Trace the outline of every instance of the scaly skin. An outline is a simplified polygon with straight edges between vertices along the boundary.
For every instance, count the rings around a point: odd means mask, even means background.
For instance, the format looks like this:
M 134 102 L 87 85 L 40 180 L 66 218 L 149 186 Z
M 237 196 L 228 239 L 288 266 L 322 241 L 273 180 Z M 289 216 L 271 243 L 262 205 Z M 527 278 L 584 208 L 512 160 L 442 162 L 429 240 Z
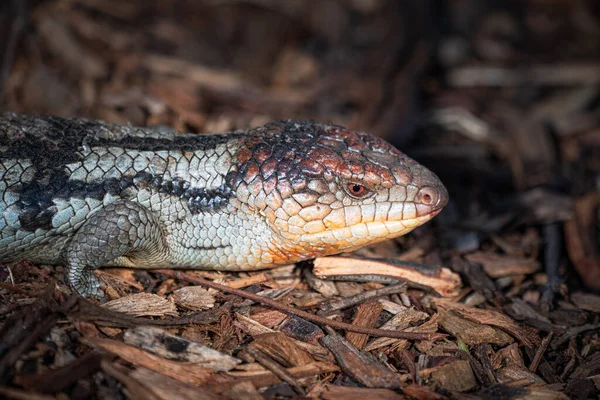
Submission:
M 363 246 L 405 234 L 434 217 L 448 203 L 447 191 L 435 175 L 380 138 L 336 126 L 297 121 L 280 121 L 246 131 L 215 135 L 191 135 L 150 128 L 137 128 L 79 119 L 27 116 L 0 113 L 0 262 L 27 259 L 38 263 L 57 264 L 66 263 L 69 268 L 68 280 L 77 292 L 86 296 L 101 296 L 100 285 L 91 271 L 105 265 L 141 268 L 186 268 L 234 271 L 260 269 L 357 249 Z

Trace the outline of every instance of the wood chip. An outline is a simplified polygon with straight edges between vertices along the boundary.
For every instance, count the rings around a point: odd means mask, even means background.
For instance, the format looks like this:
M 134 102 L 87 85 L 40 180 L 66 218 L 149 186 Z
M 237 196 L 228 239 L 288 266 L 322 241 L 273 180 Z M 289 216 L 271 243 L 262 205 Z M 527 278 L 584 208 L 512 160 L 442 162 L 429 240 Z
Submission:
M 460 317 L 456 312 L 451 310 L 440 312 L 439 324 L 444 330 L 459 338 L 469 346 L 484 343 L 490 343 L 502 346 L 508 345 L 513 342 L 513 338 L 505 333 L 488 325 L 479 324 L 471 321 L 465 318 Z
M 366 399 L 373 400 L 402 400 L 406 398 L 392 390 L 386 389 L 374 389 L 342 386 L 327 384 L 323 386 L 315 386 L 307 395 L 307 397 L 311 398 L 327 400 L 362 400 Z
M 256 336 L 255 341 L 250 344 L 250 347 L 257 349 L 277 362 L 287 368 L 300 366 L 309 364 L 315 361 L 307 351 L 299 347 L 288 337 L 282 333 L 279 332 L 275 333 L 269 333 Z
M 375 327 L 375 323 L 382 311 L 382 308 L 380 304 L 374 301 L 372 301 L 359 305 L 357 308 L 356 314 L 352 323 L 354 325 L 371 328 Z M 363 348 L 368 339 L 368 335 L 351 332 L 346 332 L 346 340 L 359 350 Z
M 317 278 L 308 268 L 304 274 L 306 281 L 310 287 L 321 294 L 326 298 L 327 298 L 339 295 L 339 292 L 334 282 L 321 279 Z
M 180 307 L 187 310 L 198 311 L 206 310 L 214 307 L 215 299 L 213 295 L 209 293 L 209 291 L 199 286 L 188 286 L 179 289 L 173 292 L 172 297 L 173 301 Z
M 229 399 L 259 400 L 264 400 L 264 398 L 258 391 L 252 383 L 248 381 L 244 381 L 242 382 L 235 382 L 227 383 L 228 389 L 222 392 L 223 396 Z
M 514 365 L 506 366 L 496 371 L 496 375 L 499 383 L 507 384 L 516 381 L 523 381 L 523 386 L 527 386 L 531 384 L 538 383 L 545 383 L 540 377 L 525 368 Z
M 235 324 L 243 330 L 255 337 L 264 334 L 271 333 L 275 333 L 276 331 L 262 325 L 258 322 L 250 318 L 243 316 L 242 314 L 236 313 L 236 320 Z M 308 343 L 298 340 L 293 339 L 296 345 L 310 353 L 316 360 L 324 362 L 332 361 L 332 356 L 327 350 L 318 343 Z
M 172 360 L 195 363 L 205 367 L 213 369 L 215 371 L 229 371 L 242 361 L 240 360 L 211 348 L 168 333 L 161 329 L 152 327 L 142 327 L 132 329 L 128 329 L 125 333 L 124 337 L 125 343 L 151 352 L 161 357 Z
M 478 384 L 468 361 L 462 360 L 457 360 L 455 361 L 438 367 L 421 370 L 418 374 L 425 379 L 431 379 L 434 388 L 443 388 L 451 391 L 464 392 L 475 388 Z
M 210 400 L 215 399 L 221 399 L 221 397 L 202 388 L 183 383 L 177 380 L 146 368 L 139 367 L 130 373 L 130 377 L 146 387 L 150 391 L 159 398 L 165 400 L 175 399 L 188 400 L 205 399 Z
M 404 330 L 416 332 L 437 332 L 437 324 L 430 325 L 426 328 L 422 326 L 419 329 L 419 326 L 408 328 L 413 324 L 426 320 L 429 316 L 428 314 L 417 310 L 413 307 L 407 308 L 397 314 L 380 327 L 381 329 L 398 330 Z M 407 341 L 400 339 L 381 337 L 383 338 L 375 338 L 363 349 L 367 351 L 372 351 L 379 348 L 393 344 L 404 343 L 409 343 Z
M 256 285 L 264 282 L 268 280 L 268 277 L 266 273 L 259 273 L 246 277 L 237 279 L 224 282 L 227 286 L 239 289 L 253 285 Z
M 298 367 L 295 367 L 286 369 L 287 373 L 296 379 L 298 379 L 315 376 L 321 374 L 335 372 L 339 371 L 339 367 L 333 364 L 327 363 L 316 362 L 311 364 Z M 282 381 L 271 372 L 258 371 L 248 374 L 231 371 L 227 373 L 230 376 L 238 377 L 237 382 L 244 381 L 248 381 L 258 388 L 279 383 Z
M 281 331 L 291 337 L 301 341 L 313 344 L 318 344 L 319 339 L 323 337 L 324 335 L 323 331 L 317 325 L 293 315 L 281 326 Z
M 499 350 L 493 355 L 491 360 L 493 369 L 496 370 L 503 366 L 510 365 L 514 365 L 525 369 L 525 363 L 519 349 L 518 343 L 513 343 Z
M 596 193 L 592 193 L 575 200 L 575 218 L 565 223 L 565 237 L 569 258 L 582 278 L 585 285 L 594 290 L 600 290 L 600 251 L 597 244 L 597 231 L 595 225 L 598 206 L 600 203 L 600 196 Z
M 201 385 L 205 383 L 215 376 L 212 369 L 194 364 L 169 360 L 149 353 L 116 340 L 108 339 L 87 339 L 83 341 L 89 346 L 115 354 L 130 363 L 142 367 L 147 368 L 182 382 L 194 385 Z
M 344 372 L 363 385 L 370 388 L 379 388 L 396 389 L 402 386 L 402 382 L 398 374 L 392 372 L 380 363 L 369 353 L 363 352 L 358 350 L 331 329 L 327 329 L 329 334 L 321 339 L 321 343 L 332 352 Z
M 391 260 L 387 261 L 342 257 L 321 257 L 314 260 L 314 264 L 313 273 L 318 277 L 323 278 L 327 277 L 362 276 L 372 275 L 401 280 L 414 284 L 431 288 L 441 295 L 448 297 L 456 296 L 462 283 L 459 275 L 444 267 L 432 267 L 405 262 L 395 261 Z
M 38 22 L 38 28 L 41 34 L 53 52 L 62 58 L 67 66 L 76 68 L 78 73 L 85 77 L 92 79 L 96 79 L 104 77 L 107 73 L 108 69 L 104 59 L 100 58 L 80 45 L 78 41 L 72 33 L 58 20 L 54 17 L 50 16 L 45 16 Z
M 476 262 L 482 264 L 484 270 L 491 278 L 498 278 L 508 276 L 531 274 L 539 270 L 541 265 L 535 260 L 514 256 L 502 255 L 490 252 L 476 252 L 465 256 L 470 262 Z
M 576 306 L 584 310 L 593 312 L 600 313 L 600 296 L 594 294 L 578 292 L 571 295 L 571 299 Z
M 524 345 L 531 348 L 540 344 L 540 340 L 536 330 L 532 328 L 525 326 L 519 324 L 509 317 L 497 311 L 463 306 L 456 303 L 451 305 L 450 304 L 448 309 L 451 309 L 459 315 L 472 321 L 493 326 L 498 328 L 510 334 L 516 338 Z
M 175 306 L 173 303 L 160 296 L 148 293 L 141 293 L 137 294 L 134 294 L 110 301 L 102 305 L 103 307 L 113 311 L 117 311 L 126 314 L 137 317 L 153 316 L 160 317 L 170 316 L 175 317 L 179 316 Z
M 290 317 L 288 315 L 276 310 L 265 309 L 251 315 L 252 319 L 257 322 L 269 328 L 274 329 L 277 327 L 285 320 Z

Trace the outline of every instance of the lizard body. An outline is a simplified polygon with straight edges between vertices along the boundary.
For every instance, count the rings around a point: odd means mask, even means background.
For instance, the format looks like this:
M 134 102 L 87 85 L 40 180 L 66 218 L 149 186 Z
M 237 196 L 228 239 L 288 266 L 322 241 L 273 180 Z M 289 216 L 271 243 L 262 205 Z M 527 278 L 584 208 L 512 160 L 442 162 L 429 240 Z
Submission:
M 0 261 L 5 262 L 27 259 L 37 263 L 68 264 L 68 281 L 81 295 L 101 295 L 100 284 L 91 271 L 105 265 L 151 268 L 175 267 L 237 271 L 259 269 L 357 249 L 365 245 L 405 234 L 435 216 L 448 203 L 447 191 L 434 174 L 380 138 L 338 126 L 299 121 L 279 121 L 245 131 L 222 134 L 185 134 L 153 128 L 140 128 L 79 119 L 32 116 L 0 113 Z

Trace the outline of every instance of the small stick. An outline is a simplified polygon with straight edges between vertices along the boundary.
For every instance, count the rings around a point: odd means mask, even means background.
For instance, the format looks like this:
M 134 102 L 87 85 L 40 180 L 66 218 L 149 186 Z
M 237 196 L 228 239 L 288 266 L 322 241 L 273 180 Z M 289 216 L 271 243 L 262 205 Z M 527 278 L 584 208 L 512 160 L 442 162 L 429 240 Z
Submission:
M 157 270 L 156 272 L 175 278 L 203 286 L 209 287 L 223 292 L 233 294 L 256 302 L 268 306 L 285 313 L 298 316 L 299 317 L 315 323 L 330 326 L 337 329 L 353 332 L 361 333 L 373 336 L 394 338 L 410 340 L 437 340 L 448 336 L 444 334 L 430 333 L 408 332 L 369 328 L 354 326 L 350 324 L 335 321 L 299 310 L 289 306 L 281 304 L 271 299 L 209 281 L 203 278 L 193 276 L 179 271 L 165 270 Z
M 317 304 L 312 307 L 317 307 L 322 310 L 317 313 L 322 316 L 327 316 L 331 315 L 337 311 L 371 299 L 376 297 L 380 297 L 406 291 L 406 284 L 404 283 L 396 284 L 377 289 L 370 290 L 353 296 L 343 298 L 338 300 Z
M 246 350 L 250 356 L 254 358 L 258 363 L 270 371 L 276 376 L 282 380 L 286 382 L 296 390 L 301 396 L 305 396 L 305 392 L 302 387 L 290 373 L 269 357 L 260 351 L 249 346 Z
M 554 332 L 550 332 L 542 341 L 540 346 L 539 346 L 533 359 L 531 365 L 530 363 L 529 370 L 530 372 L 535 373 L 539 365 L 542 360 L 543 355 L 545 352 L 552 338 Z

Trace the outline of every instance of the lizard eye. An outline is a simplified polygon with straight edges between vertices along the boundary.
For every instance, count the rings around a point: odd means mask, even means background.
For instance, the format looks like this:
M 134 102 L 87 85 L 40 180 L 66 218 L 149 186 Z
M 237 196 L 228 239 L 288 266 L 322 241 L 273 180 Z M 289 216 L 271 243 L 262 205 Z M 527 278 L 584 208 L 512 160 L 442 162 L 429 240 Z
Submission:
M 348 193 L 353 196 L 359 198 L 364 197 L 369 194 L 369 190 L 364 186 L 360 184 L 356 183 L 348 183 L 347 186 Z

